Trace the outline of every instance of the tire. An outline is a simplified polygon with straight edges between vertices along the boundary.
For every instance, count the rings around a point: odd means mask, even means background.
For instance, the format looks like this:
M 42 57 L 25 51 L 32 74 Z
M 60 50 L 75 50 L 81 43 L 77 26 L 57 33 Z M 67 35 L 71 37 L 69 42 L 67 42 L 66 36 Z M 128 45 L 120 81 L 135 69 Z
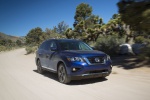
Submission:
M 59 82 L 66 84 L 70 82 L 71 80 L 67 75 L 67 74 L 64 64 L 60 64 L 58 68 L 57 75 L 58 73 L 58 78 Z
M 104 79 L 108 76 L 103 76 L 99 78 Z
M 38 73 L 43 74 L 44 71 L 43 70 L 41 66 L 40 60 L 38 60 L 37 63 L 37 69 Z

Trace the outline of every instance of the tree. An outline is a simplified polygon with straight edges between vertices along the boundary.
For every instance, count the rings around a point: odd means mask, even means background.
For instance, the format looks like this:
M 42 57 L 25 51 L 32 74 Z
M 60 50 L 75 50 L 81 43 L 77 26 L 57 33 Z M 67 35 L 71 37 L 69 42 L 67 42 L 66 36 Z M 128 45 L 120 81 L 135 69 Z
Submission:
M 22 42 L 19 40 L 17 40 L 16 43 L 19 47 L 20 46 L 22 45 Z
M 45 35 L 41 28 L 40 27 L 36 27 L 38 28 L 31 29 L 27 35 L 26 38 L 26 44 L 31 45 L 29 44 L 34 44 L 39 45 L 44 39 L 45 41 Z
M 76 9 L 75 15 L 74 17 L 75 21 L 73 25 L 74 25 L 74 29 L 72 31 L 72 28 L 68 28 L 65 33 L 67 38 L 73 38 L 82 40 L 86 42 L 92 41 L 96 41 L 97 37 L 98 39 L 99 34 L 101 34 L 102 33 L 100 29 L 103 24 L 103 22 L 102 18 L 101 18 L 98 16 L 92 14 L 92 7 L 88 4 L 82 3 L 78 5 Z
M 64 34 L 58 34 L 56 31 L 56 27 L 55 27 L 52 29 L 46 28 L 44 34 L 45 32 L 45 35 L 46 39 L 55 38 L 66 38 Z
M 150 34 L 150 0 L 120 0 L 120 2 L 118 2 L 119 13 L 121 14 L 121 20 L 125 22 L 128 26 L 129 24 L 133 30 L 141 32 L 142 31 L 144 31 Z
M 63 21 L 59 23 L 57 27 L 54 28 L 56 28 L 56 32 L 60 34 L 64 34 L 64 33 L 67 29 L 69 26 Z
M 77 6 L 74 18 L 75 19 L 74 26 L 75 27 L 79 22 L 83 20 L 84 21 L 90 16 L 92 15 L 92 7 L 88 4 L 82 3 Z
M 120 14 L 114 14 L 107 24 L 103 25 L 103 27 L 101 29 L 103 30 L 103 34 L 106 35 L 116 35 L 120 38 L 124 37 L 125 38 L 125 42 L 127 43 L 131 43 L 134 41 L 132 41 L 135 34 L 133 34 L 134 32 L 135 31 L 131 30 L 130 26 L 126 24 L 122 21 L 121 16 Z

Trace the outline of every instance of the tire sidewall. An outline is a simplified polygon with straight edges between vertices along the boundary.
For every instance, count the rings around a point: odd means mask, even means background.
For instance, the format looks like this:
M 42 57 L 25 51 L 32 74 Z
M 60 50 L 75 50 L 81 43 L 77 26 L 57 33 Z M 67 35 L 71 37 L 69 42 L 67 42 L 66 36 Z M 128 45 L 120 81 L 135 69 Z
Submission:
M 57 71 L 59 83 L 60 82 L 64 84 L 66 84 L 70 82 L 72 80 L 68 77 L 67 72 L 65 66 L 62 62 L 58 67 L 58 71 Z M 61 81 L 59 77 L 59 73 L 60 67 L 64 67 L 63 68 L 65 72 L 65 80 L 63 81 Z
M 38 73 L 42 74 L 43 73 L 43 69 L 42 69 L 40 60 L 38 60 L 37 63 L 37 69 Z

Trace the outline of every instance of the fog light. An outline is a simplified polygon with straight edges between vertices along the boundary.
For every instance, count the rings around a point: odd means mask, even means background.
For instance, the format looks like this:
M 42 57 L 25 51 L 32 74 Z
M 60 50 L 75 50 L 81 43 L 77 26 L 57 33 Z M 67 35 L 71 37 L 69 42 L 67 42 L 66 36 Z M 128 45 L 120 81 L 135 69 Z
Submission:
M 81 68 L 72 68 L 72 72 L 75 72 L 79 70 Z
M 73 71 L 76 71 L 76 68 L 73 68 Z

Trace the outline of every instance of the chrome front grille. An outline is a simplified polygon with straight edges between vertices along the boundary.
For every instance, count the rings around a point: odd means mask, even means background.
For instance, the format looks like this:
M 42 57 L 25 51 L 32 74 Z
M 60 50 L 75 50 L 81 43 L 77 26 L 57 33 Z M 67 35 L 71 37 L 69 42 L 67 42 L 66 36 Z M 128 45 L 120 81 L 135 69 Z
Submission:
M 91 64 L 104 64 L 105 62 L 106 61 L 104 56 L 98 56 L 94 57 L 87 57 L 88 62 Z

